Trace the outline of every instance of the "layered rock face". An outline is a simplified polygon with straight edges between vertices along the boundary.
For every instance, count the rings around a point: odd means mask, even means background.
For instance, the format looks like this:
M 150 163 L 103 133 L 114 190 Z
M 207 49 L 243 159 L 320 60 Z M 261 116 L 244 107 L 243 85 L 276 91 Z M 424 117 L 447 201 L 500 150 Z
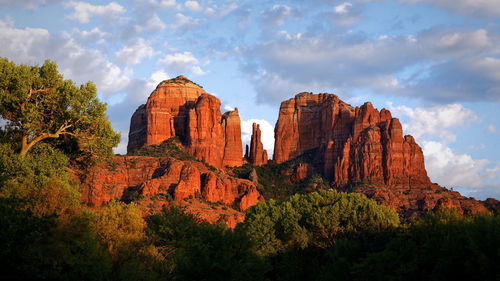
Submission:
M 268 163 L 268 155 L 266 150 L 264 150 L 263 145 L 261 141 L 261 133 L 259 124 L 253 123 L 252 126 L 252 133 L 250 147 L 248 152 L 247 150 L 246 157 L 248 162 L 255 166 L 260 166 L 264 165 Z
M 215 172 L 208 169 L 206 165 L 196 161 L 183 161 L 171 158 L 163 158 L 139 156 L 116 156 L 113 160 L 100 164 L 86 173 L 82 185 L 82 201 L 98 206 L 113 199 L 127 201 L 132 200 L 138 195 L 151 198 L 159 194 L 170 194 L 176 202 L 189 198 L 200 198 L 210 202 L 218 202 L 230 206 L 236 205 L 241 210 L 245 210 L 263 199 L 252 182 L 247 180 L 231 177 L 222 171 Z
M 401 124 L 397 118 L 393 118 L 388 110 L 383 109 L 379 111 L 373 108 L 372 103 L 366 103 L 360 107 L 353 107 L 339 99 L 335 94 L 318 94 L 302 93 L 289 100 L 285 101 L 281 104 L 279 115 L 275 130 L 275 140 L 274 159 L 278 164 L 294 158 L 310 150 L 315 150 L 315 162 L 322 170 L 325 176 L 334 181 L 336 186 L 343 186 L 349 183 L 368 181 L 375 184 L 414 186 L 431 184 L 424 166 L 423 152 L 411 136 L 403 136 Z
M 220 102 L 216 97 L 205 92 L 201 87 L 182 76 L 161 82 L 149 97 L 147 103 L 139 107 L 132 116 L 129 134 L 128 153 L 144 146 L 158 144 L 172 137 L 178 137 L 185 144 L 186 150 L 199 160 L 203 160 L 214 167 L 221 168 L 225 166 L 242 166 L 242 151 L 240 118 L 237 110 L 222 115 L 220 111 Z

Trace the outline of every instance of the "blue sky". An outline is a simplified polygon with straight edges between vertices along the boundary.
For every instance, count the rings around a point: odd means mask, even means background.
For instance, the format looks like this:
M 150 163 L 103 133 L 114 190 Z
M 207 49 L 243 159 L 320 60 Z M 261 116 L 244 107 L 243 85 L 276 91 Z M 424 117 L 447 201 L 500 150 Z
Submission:
M 500 102 L 500 0 L 310 0 L 306 1 L 216 0 L 184 1 L 180 0 L 78 1 L 44 0 L 0 0 L 0 55 L 18 63 L 39 64 L 46 59 L 55 60 L 66 77 L 80 83 L 90 80 L 97 84 L 100 97 L 108 103 L 108 114 L 115 128 L 122 133 L 122 141 L 116 152 L 125 153 L 130 116 L 160 81 L 183 74 L 221 99 L 223 110 L 238 107 L 241 115 L 244 141 L 248 142 L 252 121 L 261 123 L 265 148 L 272 151 L 274 126 L 280 102 L 302 91 L 335 93 L 354 106 L 370 100 L 378 108 L 388 108 L 401 119 L 407 133 L 414 135 L 424 151 L 428 173 L 433 181 L 481 199 L 491 196 L 500 198 L 500 120 L 498 109 Z

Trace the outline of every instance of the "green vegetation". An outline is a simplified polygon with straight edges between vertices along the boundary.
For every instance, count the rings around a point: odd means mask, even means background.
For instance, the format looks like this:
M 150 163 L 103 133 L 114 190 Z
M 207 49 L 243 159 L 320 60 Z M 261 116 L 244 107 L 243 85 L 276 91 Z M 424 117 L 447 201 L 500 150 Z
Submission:
M 78 87 L 71 80 L 64 80 L 63 76 L 58 72 L 57 65 L 53 62 L 47 61 L 41 66 L 17 65 L 4 58 L 0 58 L 0 117 L 8 122 L 4 129 L 3 135 L 10 142 L 16 145 L 16 150 L 21 157 L 25 157 L 34 146 L 43 141 L 53 140 L 54 145 L 64 143 L 67 148 L 76 149 L 87 156 L 104 155 L 111 155 L 113 147 L 119 143 L 120 135 L 113 131 L 105 113 L 106 106 L 98 100 L 96 94 L 97 90 L 92 81 Z
M 145 146 L 129 153 L 129 155 L 139 156 L 162 157 L 168 156 L 180 160 L 189 160 L 194 161 L 195 159 L 193 156 L 181 149 L 181 145 L 180 140 L 176 137 L 164 141 L 158 145 L 153 145 Z
M 256 252 L 262 255 L 267 255 L 290 250 L 307 248 L 312 246 L 322 248 L 326 248 L 335 244 L 338 239 L 350 237 L 359 233 L 370 233 L 386 231 L 399 226 L 398 214 L 393 210 L 387 207 L 378 205 L 373 201 L 360 194 L 350 193 L 340 193 L 331 189 L 320 193 L 315 192 L 305 195 L 295 195 L 286 200 L 278 202 L 272 199 L 261 203 L 248 210 L 245 223 L 242 227 L 252 240 L 258 243 Z
M 181 147 L 181 143 L 178 137 L 174 137 L 164 141 L 158 145 L 149 145 L 136 150 L 129 153 L 128 155 L 137 156 L 162 157 L 169 157 L 183 161 L 197 161 L 204 164 L 208 169 L 212 171 L 216 171 L 216 168 L 201 160 L 197 160 L 191 155 L 184 151 Z
M 257 187 L 260 193 L 267 199 L 283 200 L 295 194 L 300 193 L 300 194 L 328 189 L 330 188 L 330 183 L 319 174 L 315 174 L 299 182 L 292 182 L 289 175 L 287 173 L 302 162 L 313 166 L 313 160 L 316 150 L 313 149 L 305 153 L 298 157 L 283 163 L 278 164 L 271 162 L 265 165 L 257 167 L 247 164 L 241 167 L 236 167 L 232 168 L 233 175 L 240 178 L 252 180 L 251 177 L 252 169 L 256 171 L 258 184 Z

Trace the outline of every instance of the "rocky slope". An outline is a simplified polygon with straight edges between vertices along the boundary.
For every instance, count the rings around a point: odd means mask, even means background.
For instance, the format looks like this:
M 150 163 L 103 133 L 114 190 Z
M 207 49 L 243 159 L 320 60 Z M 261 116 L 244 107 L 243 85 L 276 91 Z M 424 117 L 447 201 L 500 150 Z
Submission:
M 110 161 L 101 163 L 85 173 L 82 177 L 82 201 L 95 206 L 99 206 L 113 199 L 117 200 L 130 201 L 143 197 L 151 198 L 158 195 L 167 197 L 179 202 L 184 200 L 197 198 L 207 202 L 217 203 L 232 207 L 242 211 L 248 208 L 263 199 L 252 182 L 247 180 L 232 177 L 221 170 L 212 170 L 204 164 L 198 161 L 180 160 L 169 157 L 123 156 L 117 156 Z

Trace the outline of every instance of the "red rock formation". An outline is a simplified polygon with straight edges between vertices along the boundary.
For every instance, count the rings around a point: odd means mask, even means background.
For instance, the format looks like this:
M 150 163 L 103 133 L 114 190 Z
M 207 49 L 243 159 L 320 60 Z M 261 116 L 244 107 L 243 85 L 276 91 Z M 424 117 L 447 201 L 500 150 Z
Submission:
M 147 127 L 146 106 L 141 104 L 136 110 L 132 116 L 131 119 L 127 149 L 130 152 L 144 146 L 147 138 Z
M 412 218 L 420 216 L 431 211 L 435 212 L 447 208 L 452 208 L 463 214 L 486 214 L 488 211 L 484 204 L 472 198 L 468 198 L 461 195 L 457 192 L 448 190 L 436 184 L 431 184 L 426 186 L 412 187 L 405 187 L 401 185 L 394 186 L 382 185 L 361 185 L 356 187 L 355 191 L 364 194 L 382 204 L 395 209 L 406 218 Z
M 181 200 L 185 198 L 193 198 L 200 194 L 201 188 L 201 184 L 200 173 L 197 168 L 188 163 L 183 166 L 177 186 L 173 189 L 173 196 L 175 200 Z
M 224 153 L 223 160 L 223 166 L 228 166 L 232 167 L 239 166 L 243 165 L 242 152 L 241 127 L 241 123 L 237 107 L 234 110 L 224 113 L 222 117 L 222 124 L 225 137 Z
M 236 204 L 242 211 L 263 199 L 252 182 L 247 180 L 230 177 L 223 171 L 214 172 L 209 170 L 207 166 L 197 161 L 182 161 L 170 158 L 162 158 L 138 156 L 116 156 L 113 160 L 100 164 L 85 173 L 82 185 L 82 201 L 98 206 L 111 200 L 133 200 L 138 194 L 149 198 L 159 194 L 171 194 L 175 201 L 181 201 L 187 198 L 201 198 L 210 202 L 220 202 L 229 206 Z
M 187 133 L 186 140 L 188 153 L 189 153 L 199 160 L 203 160 L 211 165 L 219 168 L 223 167 L 224 148 L 225 144 L 223 127 L 219 125 L 222 118 L 220 111 L 220 101 L 215 97 L 204 93 L 197 101 L 194 107 L 189 109 L 187 123 Z
M 380 112 L 372 107 L 372 103 L 366 103 L 360 107 L 353 107 L 340 100 L 337 96 L 330 94 L 323 94 L 315 95 L 308 93 L 301 93 L 294 98 L 286 101 L 281 104 L 279 116 L 275 131 L 275 149 L 274 160 L 279 163 L 292 159 L 310 150 L 316 150 L 316 157 L 326 177 L 333 180 L 338 187 L 355 182 L 368 181 L 375 184 L 402 185 L 424 185 L 431 184 L 425 170 L 422 151 L 411 136 L 403 137 L 401 124 L 398 119 L 392 117 L 389 111 L 384 109 Z
M 268 158 L 267 151 L 263 149 L 263 145 L 261 141 L 261 133 L 259 124 L 253 123 L 252 126 L 252 133 L 250 146 L 249 151 L 246 152 L 246 155 L 248 162 L 255 166 L 259 166 L 267 164 Z
M 240 120 L 237 110 L 222 115 L 220 111 L 220 101 L 215 97 L 205 92 L 201 87 L 182 76 L 161 82 L 149 97 L 147 103 L 139 107 L 132 117 L 129 135 L 128 153 L 143 146 L 158 144 L 172 137 L 179 137 L 186 146 L 186 150 L 192 154 L 196 159 L 205 161 L 214 167 L 221 168 L 225 166 L 242 166 L 242 150 Z
M 311 176 L 313 170 L 311 166 L 307 163 L 299 163 L 294 167 L 292 172 L 290 176 L 291 181 L 294 182 L 298 182 L 303 180 Z

